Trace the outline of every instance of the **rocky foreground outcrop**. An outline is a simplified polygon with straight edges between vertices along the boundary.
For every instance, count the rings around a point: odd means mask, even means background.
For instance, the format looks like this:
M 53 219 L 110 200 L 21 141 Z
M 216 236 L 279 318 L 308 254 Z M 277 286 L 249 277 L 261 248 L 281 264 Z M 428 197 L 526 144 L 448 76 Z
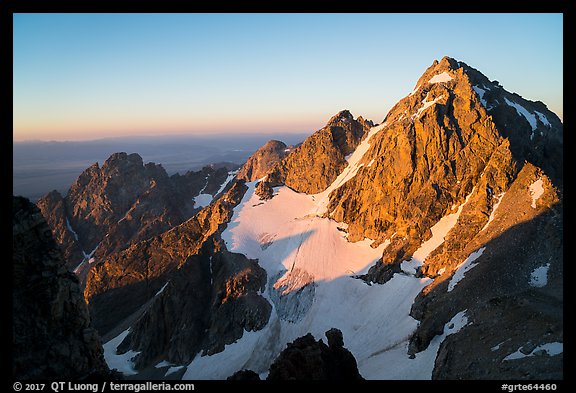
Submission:
M 342 332 L 335 327 L 325 332 L 328 342 L 327 346 L 321 339 L 317 341 L 311 333 L 298 338 L 291 343 L 279 354 L 270 367 L 267 380 L 298 380 L 302 381 L 321 380 L 354 381 L 363 380 L 358 370 L 356 360 L 352 354 L 345 348 Z M 228 378 L 228 380 L 260 380 L 259 375 L 250 370 L 240 370 Z
M 333 328 L 325 333 L 328 342 L 327 346 L 320 338 L 317 342 L 310 333 L 288 344 L 271 366 L 267 380 L 363 380 L 362 376 L 359 374 L 355 358 L 344 346 L 343 334 L 340 330 Z
M 77 380 L 89 378 L 107 378 L 111 376 L 103 357 L 103 351 L 98 333 L 91 325 L 89 312 L 84 301 L 80 287 L 75 275 L 67 270 L 62 254 L 52 236 L 51 231 L 38 208 L 27 199 L 20 197 L 13 197 L 13 287 L 12 291 L 13 341 L 13 376 L 15 380 L 43 379 L 50 380 Z
M 54 190 L 38 200 L 37 204 L 51 227 L 57 242 L 63 250 L 68 267 L 76 272 L 83 281 L 91 265 L 104 259 L 109 255 L 125 249 L 130 245 L 166 231 L 183 222 L 199 210 L 195 203 L 195 197 L 199 194 L 215 194 L 228 176 L 228 169 L 224 167 L 216 169 L 208 166 L 197 172 L 188 172 L 183 175 L 176 174 L 169 177 L 161 165 L 150 163 L 144 164 L 139 154 L 113 153 L 101 167 L 96 163 L 84 171 L 72 185 L 64 197 Z

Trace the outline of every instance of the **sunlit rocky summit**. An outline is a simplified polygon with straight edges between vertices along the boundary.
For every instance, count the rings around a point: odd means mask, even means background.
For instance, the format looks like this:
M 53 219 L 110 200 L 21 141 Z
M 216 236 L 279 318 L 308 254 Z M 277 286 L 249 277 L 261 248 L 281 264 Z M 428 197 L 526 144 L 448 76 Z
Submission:
M 235 379 L 331 379 L 336 374 L 320 353 L 339 352 L 351 366 L 338 374 L 360 379 L 562 379 L 563 370 L 563 123 L 542 102 L 523 99 L 463 62 L 446 57 L 428 67 L 411 92 L 397 103 L 379 125 L 343 109 L 300 145 L 289 147 L 279 141 L 268 142 L 240 168 L 208 169 L 179 178 L 168 177 L 159 165 L 144 165 L 138 155 L 115 154 L 101 167 L 92 165 L 74 184 L 65 198 L 51 192 L 38 203 L 67 259 L 67 266 L 85 274 L 84 296 L 103 342 L 107 365 L 132 378 Z M 310 352 L 325 360 L 323 375 L 291 368 L 290 361 L 277 360 Z M 338 345 L 318 343 L 328 331 Z

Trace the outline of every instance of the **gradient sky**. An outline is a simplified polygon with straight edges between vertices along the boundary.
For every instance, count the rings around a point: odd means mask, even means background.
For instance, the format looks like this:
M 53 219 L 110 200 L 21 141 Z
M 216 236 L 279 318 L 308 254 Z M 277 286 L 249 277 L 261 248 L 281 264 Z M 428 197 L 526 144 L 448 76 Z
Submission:
M 379 123 L 398 100 L 410 93 L 419 77 L 433 61 L 447 55 L 468 64 L 484 73 L 490 80 L 498 80 L 504 88 L 528 99 L 543 101 L 551 110 L 563 118 L 563 14 L 14 14 L 13 135 L 13 140 L 85 140 L 111 136 L 227 132 L 312 132 L 322 127 L 332 115 L 343 109 Z

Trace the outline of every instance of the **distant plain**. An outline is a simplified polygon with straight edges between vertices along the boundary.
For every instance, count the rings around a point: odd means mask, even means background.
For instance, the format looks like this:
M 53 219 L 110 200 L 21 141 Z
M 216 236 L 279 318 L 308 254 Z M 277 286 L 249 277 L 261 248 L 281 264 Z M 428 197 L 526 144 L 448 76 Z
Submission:
M 54 189 L 65 195 L 69 187 L 84 170 L 96 162 L 101 166 L 111 154 L 117 152 L 138 153 L 143 159 L 144 163 L 151 162 L 162 165 L 169 175 L 186 172 L 190 170 L 197 171 L 206 165 L 227 162 L 241 164 L 259 147 L 271 139 L 280 140 L 289 145 L 303 141 L 310 134 L 282 134 L 218 135 L 108 138 L 90 141 L 30 141 L 13 143 L 13 195 L 25 196 L 35 202 L 43 195 Z

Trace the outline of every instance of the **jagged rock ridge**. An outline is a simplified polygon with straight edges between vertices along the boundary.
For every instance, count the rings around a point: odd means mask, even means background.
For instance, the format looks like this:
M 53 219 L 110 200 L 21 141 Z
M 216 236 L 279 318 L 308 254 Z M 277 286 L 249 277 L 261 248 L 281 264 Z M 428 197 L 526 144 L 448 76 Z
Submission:
M 156 237 L 134 244 L 123 251 L 112 254 L 102 262 L 95 265 L 88 274 L 84 293 L 96 321 L 95 325 L 102 334 L 106 334 L 123 320 L 136 313 L 145 313 L 139 320 L 147 320 L 148 314 L 153 315 L 156 311 L 148 304 L 158 291 L 173 277 L 184 274 L 192 260 L 196 260 L 203 245 L 212 234 L 218 236 L 231 217 L 233 209 L 241 200 L 246 189 L 240 176 L 257 177 L 259 171 L 270 170 L 283 155 L 286 159 L 297 152 L 299 147 L 293 151 L 281 142 L 272 141 L 256 152 L 240 170 L 227 193 L 184 223 Z M 180 364 L 200 350 L 210 353 L 221 351 L 229 336 L 236 339 L 242 336 L 241 330 L 233 334 L 221 333 L 219 339 L 211 338 L 214 343 L 209 345 L 201 332 L 191 329 L 187 337 L 193 342 L 204 343 L 185 346 L 191 350 L 179 349 L 173 340 L 169 345 L 159 344 L 156 336 L 149 333 L 151 329 L 160 329 L 164 321 L 152 316 L 149 322 L 137 325 L 145 332 L 128 336 L 121 350 L 140 348 L 144 353 L 137 362 L 138 367 L 145 367 L 162 355 Z M 333 117 L 321 133 L 332 135 L 330 152 L 340 160 L 351 151 L 371 123 L 362 119 L 354 120 L 347 110 Z M 202 281 L 196 281 L 195 291 L 204 293 L 207 280 L 215 278 L 207 274 Z M 181 313 L 169 313 L 170 324 L 180 324 Z M 261 305 L 261 314 L 266 316 L 266 305 Z M 317 141 L 308 144 L 322 148 L 321 144 Z M 207 301 L 211 295 L 205 294 L 202 301 Z M 166 293 L 177 293 L 169 290 L 171 283 L 166 289 Z M 217 322 L 209 322 L 215 326 L 221 322 Z M 188 310 L 191 303 L 183 306 Z
M 202 194 L 208 195 L 215 194 L 229 175 L 226 167 L 215 169 L 208 166 L 197 172 L 188 172 L 184 175 L 175 174 L 169 177 L 161 165 L 150 163 L 144 165 L 141 157 L 137 154 L 115 153 L 110 156 L 101 167 L 96 163 L 83 172 L 73 184 L 64 198 L 57 191 L 53 191 L 42 197 L 37 203 L 52 229 L 58 243 L 63 249 L 69 268 L 74 269 L 83 281 L 92 263 L 102 260 L 112 253 L 120 251 L 132 244 L 161 233 L 183 222 L 199 210 L 195 203 L 195 196 Z
M 197 254 L 189 257 L 185 264 L 174 274 L 161 293 L 155 296 L 149 309 L 131 328 L 130 333 L 120 345 L 117 350 L 122 353 L 130 349 L 140 352 L 134 360 L 136 368 L 141 368 L 165 359 L 176 364 L 185 364 L 190 362 L 198 352 L 208 355 L 222 351 L 225 345 L 230 344 L 242 337 L 244 328 L 248 331 L 259 330 L 267 323 L 272 306 L 257 292 L 262 290 L 266 281 L 266 272 L 253 260 L 248 260 L 241 254 L 229 253 L 219 244 L 214 244 L 213 239 L 208 239 Z M 149 334 L 151 326 L 155 331 L 154 335 Z
M 168 281 L 173 274 L 193 256 L 197 254 L 205 242 L 215 233 L 222 230 L 222 226 L 230 219 L 233 207 L 240 201 L 246 188 L 242 180 L 234 183 L 227 193 L 185 222 L 160 235 L 132 245 L 125 250 L 111 255 L 104 261 L 93 266 L 87 276 L 84 295 L 90 307 L 97 328 L 103 335 L 148 302 Z
M 394 236 L 393 243 L 384 259 L 395 260 L 409 256 L 421 242 L 429 237 L 429 228 L 450 211 L 453 205 L 460 205 L 476 185 L 476 192 L 485 194 L 485 205 L 482 210 L 487 221 L 492 203 L 487 186 L 497 195 L 507 188 L 526 160 L 530 162 L 531 155 L 515 155 L 514 151 L 540 151 L 546 148 L 557 151 L 561 146 L 562 125 L 556 115 L 544 108 L 539 108 L 550 127 L 538 120 L 537 136 L 531 141 L 527 121 L 521 116 L 516 115 L 514 128 L 501 124 L 504 114 L 517 111 L 503 102 L 490 110 L 486 109 L 474 88 L 478 82 L 487 89 L 500 90 L 499 95 L 524 103 L 485 78 L 480 73 L 453 59 L 445 58 L 429 68 L 418 81 L 417 89 L 390 110 L 380 131 L 373 136 L 371 146 L 362 159 L 363 166 L 355 177 L 336 190 L 330 197 L 329 213 L 332 218 L 349 224 L 350 240 L 355 241 L 367 237 L 375 240 L 378 244 Z M 429 83 L 437 75 L 446 75 L 446 82 Z M 560 168 L 561 155 L 552 158 Z M 511 148 L 512 143 L 530 147 L 524 148 Z

